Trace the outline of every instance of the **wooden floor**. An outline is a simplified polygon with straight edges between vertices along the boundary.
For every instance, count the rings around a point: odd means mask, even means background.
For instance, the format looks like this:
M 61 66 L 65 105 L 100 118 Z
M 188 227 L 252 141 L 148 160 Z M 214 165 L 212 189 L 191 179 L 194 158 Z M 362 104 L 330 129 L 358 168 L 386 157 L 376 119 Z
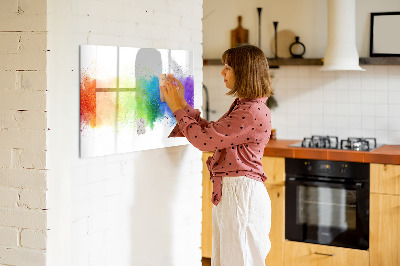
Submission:
M 209 258 L 204 258 L 203 256 L 202 261 L 202 266 L 211 266 L 211 259 Z

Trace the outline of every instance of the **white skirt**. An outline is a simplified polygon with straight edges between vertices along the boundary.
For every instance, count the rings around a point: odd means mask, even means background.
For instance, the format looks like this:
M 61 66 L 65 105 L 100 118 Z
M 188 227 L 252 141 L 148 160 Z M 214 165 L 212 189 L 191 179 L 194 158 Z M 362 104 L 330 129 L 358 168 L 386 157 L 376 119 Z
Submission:
M 265 265 L 265 259 L 271 247 L 269 235 L 271 224 L 271 202 L 267 191 L 263 183 L 244 176 L 238 177 L 222 177 L 222 195 L 221 200 L 217 206 L 213 206 L 212 217 L 213 228 L 212 247 L 212 266 L 260 266 Z

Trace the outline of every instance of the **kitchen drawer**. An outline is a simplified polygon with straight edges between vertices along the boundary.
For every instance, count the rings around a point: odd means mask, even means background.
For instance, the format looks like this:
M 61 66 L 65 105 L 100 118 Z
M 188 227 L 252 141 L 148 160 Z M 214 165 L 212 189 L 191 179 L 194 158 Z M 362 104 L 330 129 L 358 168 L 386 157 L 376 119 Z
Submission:
M 326 266 L 364 266 L 369 265 L 369 253 L 368 251 L 345 248 L 321 245 L 289 241 L 285 240 L 285 249 L 284 253 L 285 261 L 284 266 L 319 266 L 321 265 Z

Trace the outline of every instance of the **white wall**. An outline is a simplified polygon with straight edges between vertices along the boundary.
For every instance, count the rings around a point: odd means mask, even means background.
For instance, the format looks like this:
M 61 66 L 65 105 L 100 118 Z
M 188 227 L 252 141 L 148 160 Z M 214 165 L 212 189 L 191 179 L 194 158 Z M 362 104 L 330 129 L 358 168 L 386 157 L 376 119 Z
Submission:
M 46 203 L 46 129 L 46 35 L 46 0 L 39 0 L 33 5 L 28 1 L 0 1 L 0 265 L 44 265 L 46 258 L 46 222 L 47 218 Z
M 196 105 L 201 106 L 202 60 L 202 0 L 150 0 L 146 1 L 118 0 L 54 0 L 48 2 L 48 91 L 48 126 L 50 130 L 48 134 L 48 190 L 49 226 L 47 264 L 60 266 L 81 265 L 201 265 L 201 189 L 202 173 L 201 152 L 189 146 L 182 146 L 124 154 L 84 159 L 79 159 L 79 44 L 180 49 L 193 49 L 195 56 L 195 71 Z
M 273 56 L 274 34 L 274 30 L 273 21 L 279 21 L 277 31 L 290 31 L 295 35 L 300 37 L 300 41 L 306 46 L 306 52 L 304 56 L 308 58 L 320 58 L 324 56 L 327 38 L 327 0 L 283 0 L 279 1 L 269 0 L 255 0 L 251 1 L 231 0 L 204 0 L 203 36 L 204 50 L 204 58 L 220 58 L 221 54 L 230 46 L 230 31 L 237 27 L 237 17 L 242 15 L 242 26 L 249 30 L 249 44 L 258 45 L 258 7 L 262 7 L 261 20 L 261 47 L 267 57 Z M 370 12 L 377 12 L 400 11 L 400 2 L 397 0 L 384 0 L 380 1 L 372 0 L 356 0 L 356 39 L 357 47 L 360 57 L 369 57 Z M 280 41 L 291 44 L 283 37 Z M 285 34 L 282 36 L 290 36 L 290 34 Z M 277 48 L 279 53 L 281 48 Z
M 272 69 L 274 91 L 279 107 L 272 111 L 272 124 L 277 130 L 277 137 L 283 139 L 300 139 L 314 135 L 336 135 L 340 138 L 355 137 L 376 137 L 380 144 L 400 144 L 400 66 L 389 66 L 367 65 L 364 72 L 341 71 L 337 72 L 321 72 L 318 66 L 282 66 L 278 69 Z M 250 43 L 257 45 L 258 19 L 257 10 L 258 4 L 268 13 L 262 18 L 263 23 L 271 24 L 275 19 L 284 25 L 281 29 L 291 29 L 302 38 L 307 48 L 306 57 L 323 57 L 326 44 L 326 17 L 320 15 L 327 11 L 326 7 L 327 1 L 275 1 L 251 2 L 254 6 L 247 8 L 252 4 L 236 1 L 229 3 L 234 7 L 231 12 L 227 7 L 227 2 L 205 0 L 204 7 L 203 31 L 204 35 L 204 58 L 219 58 L 223 51 L 230 47 L 229 31 L 236 27 L 236 16 L 243 15 L 244 22 L 252 18 L 254 22 L 242 25 L 250 30 Z M 400 11 L 400 1 L 387 0 L 378 2 L 357 0 L 357 47 L 361 57 L 369 57 L 369 12 Z M 225 96 L 226 90 L 220 75 L 221 66 L 204 66 L 204 83 L 210 92 L 210 109 L 217 112 L 210 115 L 210 120 L 216 120 L 224 113 L 232 102 L 232 98 Z M 273 26 L 270 30 L 271 37 L 267 37 L 268 32 L 263 35 L 262 48 L 268 57 L 273 54 L 267 44 L 267 38 L 273 38 Z M 215 38 L 219 35 L 223 38 Z

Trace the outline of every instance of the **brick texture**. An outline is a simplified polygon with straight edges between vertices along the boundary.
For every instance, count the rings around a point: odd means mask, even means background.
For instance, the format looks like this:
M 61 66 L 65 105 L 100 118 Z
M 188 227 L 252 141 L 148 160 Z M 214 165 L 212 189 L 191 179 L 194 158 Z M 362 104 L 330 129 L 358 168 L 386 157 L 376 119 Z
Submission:
M 18 247 L 19 243 L 19 233 L 18 229 L 14 228 L 8 228 L 0 227 L 0 247 Z
M 0 207 L 14 208 L 18 206 L 17 205 L 19 198 L 18 191 L 16 188 L 4 187 L 0 187 Z
M 42 250 L 46 249 L 46 235 L 45 231 L 33 230 L 23 229 L 21 232 L 21 246 L 23 247 L 37 249 L 42 249 Z
M 43 0 L 34 1 L 24 0 L 1 0 L 0 5 L 0 133 L 0 265 L 38 265 L 42 266 L 46 264 L 46 234 L 47 226 L 46 197 L 46 142 L 47 120 L 46 106 L 47 24 L 47 1 Z

